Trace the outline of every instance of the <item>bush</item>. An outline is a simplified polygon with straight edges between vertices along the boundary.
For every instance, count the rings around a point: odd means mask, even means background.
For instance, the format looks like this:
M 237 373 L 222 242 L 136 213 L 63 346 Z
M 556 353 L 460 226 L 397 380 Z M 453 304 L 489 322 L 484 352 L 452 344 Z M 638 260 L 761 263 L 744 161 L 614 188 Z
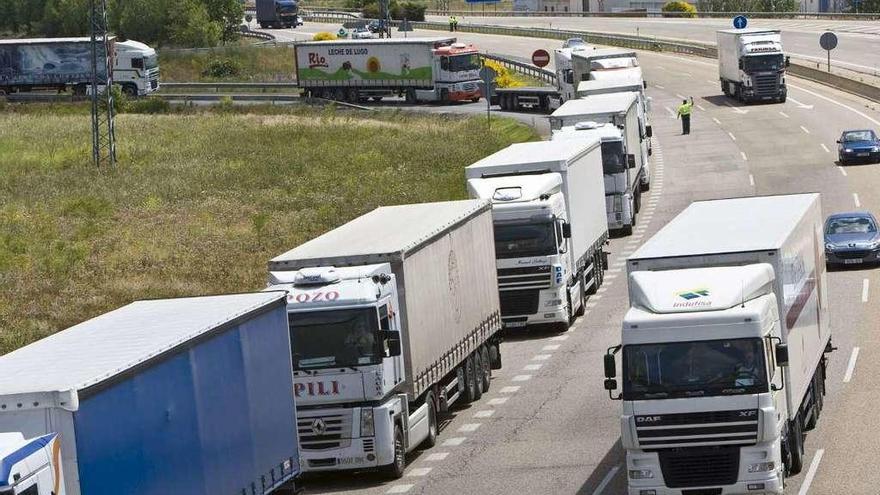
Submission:
M 492 60 L 484 59 L 484 66 L 491 68 L 496 72 L 495 83 L 497 88 L 507 88 L 523 86 L 523 83 L 519 81 L 511 71 L 501 64 Z
M 418 21 L 420 22 L 425 20 L 426 5 L 422 5 L 411 2 L 406 2 L 400 5 L 400 10 L 398 19 L 407 19 L 411 21 Z
M 241 63 L 236 60 L 229 58 L 214 58 L 208 62 L 207 66 L 203 69 L 202 74 L 203 77 L 215 78 L 219 79 L 221 78 L 234 77 L 240 75 L 242 71 Z
M 696 17 L 697 8 L 686 1 L 677 0 L 675 1 L 671 1 L 665 4 L 662 8 L 663 16 L 666 17 Z
M 170 112 L 171 106 L 168 101 L 158 98 L 145 98 L 132 101 L 128 103 L 125 109 L 125 113 L 144 114 L 164 114 Z
M 336 34 L 329 32 L 317 32 L 313 37 L 313 41 L 327 41 L 336 40 L 337 38 Z

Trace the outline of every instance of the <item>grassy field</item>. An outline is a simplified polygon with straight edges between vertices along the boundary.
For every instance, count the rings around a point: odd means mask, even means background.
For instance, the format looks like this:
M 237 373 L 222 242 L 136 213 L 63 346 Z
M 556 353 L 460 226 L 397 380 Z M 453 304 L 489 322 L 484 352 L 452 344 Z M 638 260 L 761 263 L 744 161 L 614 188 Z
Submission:
M 489 133 L 484 119 L 393 112 L 347 113 L 330 108 L 324 110 L 263 107 L 246 109 L 187 110 L 171 115 L 122 114 L 117 122 L 120 164 L 116 170 L 96 170 L 89 164 L 89 119 L 86 107 L 50 107 L 35 105 L 0 108 L 0 301 L 0 354 L 136 299 L 258 290 L 264 286 L 267 259 L 380 205 L 465 198 L 463 167 L 513 142 L 537 139 L 532 130 L 510 120 L 497 120 Z
M 294 54 L 292 47 L 262 47 L 246 46 L 223 47 L 201 52 L 165 50 L 159 53 L 161 76 L 163 82 L 218 82 L 222 81 L 237 82 L 249 81 L 256 82 L 287 82 L 295 80 Z M 239 71 L 239 74 L 222 77 L 213 77 L 205 73 L 212 62 L 232 61 Z

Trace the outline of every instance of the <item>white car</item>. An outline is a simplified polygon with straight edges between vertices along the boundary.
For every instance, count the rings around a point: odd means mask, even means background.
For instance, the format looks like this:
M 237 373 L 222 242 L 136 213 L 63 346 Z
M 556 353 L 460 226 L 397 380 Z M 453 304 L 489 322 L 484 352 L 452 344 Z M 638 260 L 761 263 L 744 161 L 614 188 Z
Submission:
M 351 35 L 351 39 L 370 39 L 374 38 L 374 34 L 365 27 L 361 27 L 354 30 Z

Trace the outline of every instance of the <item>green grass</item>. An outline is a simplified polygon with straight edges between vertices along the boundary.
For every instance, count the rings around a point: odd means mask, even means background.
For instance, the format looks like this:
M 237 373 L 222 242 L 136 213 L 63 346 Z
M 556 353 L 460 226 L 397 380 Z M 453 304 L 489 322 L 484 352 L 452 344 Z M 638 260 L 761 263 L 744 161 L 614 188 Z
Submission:
M 286 82 L 295 80 L 294 52 L 292 47 L 233 46 L 214 49 L 201 52 L 191 52 L 168 50 L 159 52 L 161 80 L 167 82 Z M 240 75 L 221 78 L 204 77 L 203 72 L 212 59 L 228 59 L 233 61 L 241 68 Z
M 0 302 L 0 354 L 137 299 L 258 290 L 264 286 L 267 259 L 380 205 L 459 199 L 466 196 L 462 167 L 513 142 L 537 139 L 532 130 L 511 120 L 496 120 L 488 133 L 484 119 L 394 112 L 348 113 L 329 107 L 324 110 L 271 107 L 221 108 L 213 111 L 186 109 L 163 115 L 123 114 L 116 120 L 120 163 L 116 170 L 95 170 L 90 163 L 89 119 L 87 106 L 31 105 L 0 108 Z

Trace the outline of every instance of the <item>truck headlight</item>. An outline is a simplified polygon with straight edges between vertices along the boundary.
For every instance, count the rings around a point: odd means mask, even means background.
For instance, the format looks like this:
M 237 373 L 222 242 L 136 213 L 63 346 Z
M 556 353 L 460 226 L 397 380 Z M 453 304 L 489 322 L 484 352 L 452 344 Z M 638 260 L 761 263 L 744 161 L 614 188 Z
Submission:
M 652 479 L 654 476 L 653 471 L 649 469 L 640 469 L 638 470 L 629 470 L 629 478 L 638 480 L 645 479 Z
M 845 148 L 844 151 L 846 153 L 852 153 L 853 150 L 849 148 Z
M 562 300 L 560 299 L 550 299 L 545 302 L 545 307 L 549 307 L 560 306 L 562 305 Z
M 826 243 L 825 246 L 826 251 L 834 251 L 835 247 L 835 245 L 831 243 Z
M 368 437 L 375 436 L 374 421 L 374 416 L 372 408 L 365 408 L 361 410 L 361 436 Z
M 748 473 L 754 473 L 769 472 L 775 470 L 775 462 L 771 461 L 767 462 L 762 462 L 758 463 L 750 464 L 747 469 Z

